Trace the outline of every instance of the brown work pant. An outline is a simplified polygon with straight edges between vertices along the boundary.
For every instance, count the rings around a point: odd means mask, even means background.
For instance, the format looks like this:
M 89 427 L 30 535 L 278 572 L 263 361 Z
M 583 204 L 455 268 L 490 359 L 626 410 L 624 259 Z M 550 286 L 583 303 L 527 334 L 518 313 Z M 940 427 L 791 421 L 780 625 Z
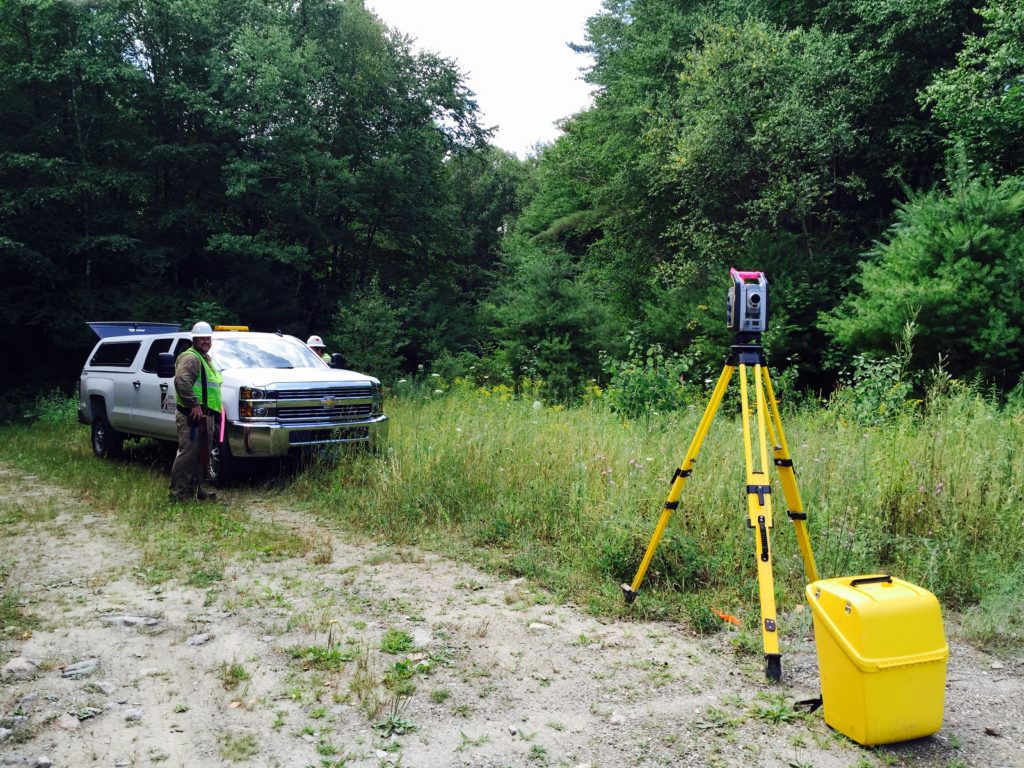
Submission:
M 214 434 L 215 424 L 212 416 L 208 415 L 204 417 L 206 422 L 206 436 L 203 435 L 202 424 L 191 425 L 188 417 L 180 412 L 176 412 L 176 423 L 178 438 L 178 450 L 171 471 L 170 494 L 179 499 L 194 499 L 201 490 L 206 476 L 206 467 L 201 465 L 208 461 L 209 441 L 204 451 L 202 444 L 204 437 L 208 442 Z

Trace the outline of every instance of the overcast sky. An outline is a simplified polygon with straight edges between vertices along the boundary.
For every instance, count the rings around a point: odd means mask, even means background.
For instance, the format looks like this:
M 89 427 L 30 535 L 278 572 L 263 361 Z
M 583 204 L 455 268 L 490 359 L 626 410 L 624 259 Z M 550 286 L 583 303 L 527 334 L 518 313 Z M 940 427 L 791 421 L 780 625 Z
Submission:
M 581 80 L 580 69 L 590 64 L 590 57 L 570 51 L 567 42 L 584 43 L 585 20 L 600 11 L 602 0 L 365 0 L 365 5 L 391 27 L 415 38 L 417 46 L 457 60 L 469 87 L 476 93 L 485 126 L 498 126 L 492 143 L 523 158 L 537 142 L 551 143 L 560 133 L 553 123 L 590 105 L 590 87 Z

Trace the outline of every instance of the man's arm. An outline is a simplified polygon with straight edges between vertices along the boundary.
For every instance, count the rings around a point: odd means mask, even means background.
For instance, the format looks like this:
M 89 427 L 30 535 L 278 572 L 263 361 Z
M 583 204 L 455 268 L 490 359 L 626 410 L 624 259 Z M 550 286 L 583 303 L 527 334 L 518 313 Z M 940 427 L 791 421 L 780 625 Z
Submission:
M 188 409 L 200 405 L 195 395 L 194 388 L 195 381 L 199 375 L 201 364 L 198 358 L 193 354 L 182 354 L 176 359 L 174 382 L 176 393 Z

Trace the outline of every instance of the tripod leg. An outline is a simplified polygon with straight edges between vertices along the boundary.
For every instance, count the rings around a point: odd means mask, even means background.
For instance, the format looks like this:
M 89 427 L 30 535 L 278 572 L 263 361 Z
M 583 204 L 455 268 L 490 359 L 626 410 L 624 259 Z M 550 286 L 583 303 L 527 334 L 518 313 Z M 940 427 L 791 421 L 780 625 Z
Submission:
M 773 446 L 774 460 L 787 507 L 787 514 L 793 524 L 805 571 L 808 582 L 814 582 L 819 578 L 810 542 L 806 517 L 796 480 L 794 464 L 788 448 L 776 399 L 767 366 L 764 367 L 764 383 L 770 406 L 771 421 L 769 423 L 769 433 Z
M 682 463 L 673 476 L 671 489 L 656 527 L 643 558 L 631 584 L 621 584 L 627 605 L 633 603 L 673 511 L 678 507 L 680 497 L 687 479 L 691 473 L 704 440 L 724 395 L 735 368 L 726 363 Z
M 769 533 L 772 527 L 771 489 L 766 472 L 767 459 L 765 406 L 762 382 L 762 367 L 759 363 L 754 366 L 754 374 L 756 395 L 760 469 L 755 471 L 753 461 L 749 399 L 747 387 L 746 365 L 740 364 L 740 380 L 743 435 L 747 485 L 748 524 L 755 530 L 755 551 L 761 614 L 761 632 L 766 664 L 766 676 L 773 681 L 781 678 L 781 658 L 779 646 Z

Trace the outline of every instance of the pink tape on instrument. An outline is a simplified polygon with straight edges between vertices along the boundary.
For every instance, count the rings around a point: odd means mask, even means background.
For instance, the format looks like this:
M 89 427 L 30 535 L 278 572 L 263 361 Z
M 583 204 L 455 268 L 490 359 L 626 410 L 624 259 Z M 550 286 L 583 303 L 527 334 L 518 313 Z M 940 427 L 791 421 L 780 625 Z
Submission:
M 730 270 L 730 274 L 745 280 L 756 280 L 760 278 L 763 273 L 758 271 L 741 271 L 731 268 Z

